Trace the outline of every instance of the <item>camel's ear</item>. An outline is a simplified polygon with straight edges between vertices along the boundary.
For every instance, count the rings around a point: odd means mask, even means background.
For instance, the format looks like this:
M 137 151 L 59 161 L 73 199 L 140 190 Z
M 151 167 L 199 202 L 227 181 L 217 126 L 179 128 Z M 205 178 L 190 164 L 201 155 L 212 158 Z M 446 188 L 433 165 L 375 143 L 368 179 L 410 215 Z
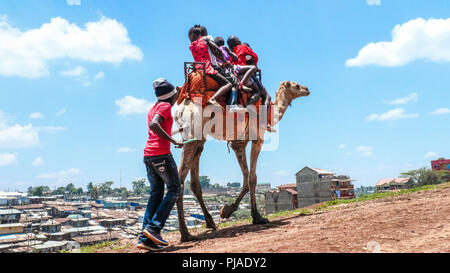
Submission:
M 284 84 L 285 82 L 285 87 L 290 87 L 291 86 L 291 82 L 289 81 L 285 81 Z

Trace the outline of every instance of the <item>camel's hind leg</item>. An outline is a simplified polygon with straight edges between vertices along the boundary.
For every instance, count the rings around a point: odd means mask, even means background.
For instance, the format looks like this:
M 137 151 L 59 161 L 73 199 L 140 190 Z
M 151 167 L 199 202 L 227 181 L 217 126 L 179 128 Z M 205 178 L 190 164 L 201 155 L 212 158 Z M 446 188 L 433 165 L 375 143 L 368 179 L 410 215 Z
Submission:
M 184 242 L 193 240 L 194 238 L 189 232 L 186 225 L 184 214 L 183 202 L 184 192 L 184 183 L 187 176 L 189 172 L 192 167 L 192 159 L 194 155 L 194 152 L 198 144 L 196 141 L 191 143 L 187 144 L 183 147 L 181 158 L 181 162 L 179 168 L 179 177 L 181 185 L 181 192 L 176 204 L 178 213 L 179 225 L 179 229 L 181 236 L 181 241 Z
M 262 140 L 257 140 L 252 142 L 250 161 L 250 172 L 248 181 L 250 190 L 251 202 L 251 213 L 253 220 L 253 224 L 265 224 L 269 222 L 268 219 L 261 216 L 257 209 L 256 198 L 256 191 L 257 179 L 256 170 L 258 158 L 264 141 Z
M 200 182 L 199 177 L 199 162 L 204 146 L 205 141 L 202 141 L 196 148 L 192 162 L 191 173 L 191 189 L 198 201 L 200 205 L 204 215 L 206 223 L 206 228 L 216 229 L 216 226 L 211 215 L 210 214 L 207 209 L 202 196 L 202 191 Z
M 237 210 L 242 199 L 249 191 L 248 182 L 248 177 L 249 173 L 246 156 L 246 147 L 248 143 L 247 141 L 238 141 L 230 143 L 235 154 L 240 166 L 241 170 L 243 174 L 243 184 L 241 192 L 233 204 L 231 205 L 226 204 L 221 208 L 220 213 L 221 218 L 229 218 Z

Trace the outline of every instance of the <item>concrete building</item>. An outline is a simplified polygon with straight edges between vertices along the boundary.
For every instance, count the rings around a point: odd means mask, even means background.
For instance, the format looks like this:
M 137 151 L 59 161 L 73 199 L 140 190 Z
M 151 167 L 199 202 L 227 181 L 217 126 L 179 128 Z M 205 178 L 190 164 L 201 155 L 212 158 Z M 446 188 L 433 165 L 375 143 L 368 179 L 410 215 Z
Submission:
M 435 160 L 431 161 L 431 166 L 433 170 L 446 170 L 450 171 L 450 159 L 440 158 L 437 160 Z
M 386 191 L 397 190 L 412 188 L 414 186 L 414 182 L 411 179 L 407 178 L 389 178 L 387 179 L 382 179 L 377 182 L 376 187 L 378 192 L 382 192 Z
M 261 192 L 266 192 L 271 190 L 271 184 L 269 183 L 260 183 L 256 185 L 256 191 Z
M 332 195 L 333 199 L 351 199 L 355 198 L 355 194 L 354 187 L 351 183 L 352 180 L 347 176 L 346 176 L 340 175 L 342 176 L 334 176 L 331 181 L 331 187 Z
M 277 190 L 273 191 L 269 191 L 265 193 L 265 205 L 267 214 L 271 214 L 276 213 L 282 211 L 294 210 L 298 208 L 298 201 L 297 184 L 286 184 L 284 185 L 280 185 Z
M 316 168 L 304 167 L 303 169 L 296 173 L 296 177 L 298 197 L 298 207 L 300 208 L 323 202 L 332 200 L 331 188 L 331 184 L 334 173 L 324 170 Z

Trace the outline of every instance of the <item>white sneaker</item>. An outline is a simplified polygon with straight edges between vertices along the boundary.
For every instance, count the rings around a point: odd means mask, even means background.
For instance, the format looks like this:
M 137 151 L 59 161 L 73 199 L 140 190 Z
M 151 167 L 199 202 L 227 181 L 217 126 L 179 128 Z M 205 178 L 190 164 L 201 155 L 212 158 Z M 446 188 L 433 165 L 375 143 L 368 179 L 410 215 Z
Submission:
M 244 111 L 246 110 L 245 108 L 237 105 L 231 105 L 230 108 L 230 112 L 232 113 Z

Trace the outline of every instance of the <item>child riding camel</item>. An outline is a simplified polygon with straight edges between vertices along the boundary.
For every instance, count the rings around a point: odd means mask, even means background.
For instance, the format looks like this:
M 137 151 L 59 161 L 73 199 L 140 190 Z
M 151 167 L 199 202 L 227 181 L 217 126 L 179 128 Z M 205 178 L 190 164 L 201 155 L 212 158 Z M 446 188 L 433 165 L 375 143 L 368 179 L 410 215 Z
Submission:
M 258 57 L 256 53 L 246 43 L 242 44 L 239 38 L 235 36 L 230 36 L 227 41 L 228 46 L 234 54 L 230 54 L 233 60 L 233 63 L 240 66 L 253 66 L 259 70 L 257 66 L 258 64 Z M 252 87 L 257 89 L 259 94 L 254 94 L 249 100 L 249 104 L 255 104 L 261 97 L 262 101 L 262 104 L 266 106 L 268 116 L 269 114 L 271 99 L 264 86 L 254 73 L 250 78 L 250 80 L 252 83 Z M 272 129 L 269 125 L 267 130 L 271 131 Z
M 257 70 L 256 66 L 235 66 L 229 67 L 223 67 L 227 74 L 233 75 L 238 74 L 243 76 L 239 82 L 239 89 L 246 91 L 254 91 L 246 86 L 252 85 L 249 80 L 250 78 Z M 229 62 L 234 61 L 230 54 L 234 55 L 225 45 L 224 39 L 218 35 L 214 41 L 216 45 L 220 48 L 223 54 L 225 59 Z M 233 87 L 232 92 L 229 101 L 228 105 L 237 105 L 238 101 L 238 89 Z
M 225 60 L 222 52 L 218 46 L 213 42 L 211 36 L 207 36 L 207 32 L 206 28 L 199 25 L 196 25 L 190 29 L 188 35 L 191 42 L 189 47 L 192 53 L 195 62 L 200 62 L 205 63 L 205 70 L 206 74 L 216 81 L 220 87 L 214 95 L 209 99 L 207 103 L 224 109 L 217 101 L 218 98 L 225 95 L 233 86 L 239 83 L 230 82 L 230 79 L 228 79 L 219 72 L 221 69 L 216 59 L 221 60 L 224 65 L 230 65 L 228 61 Z M 197 69 L 202 69 L 202 65 L 197 65 Z

